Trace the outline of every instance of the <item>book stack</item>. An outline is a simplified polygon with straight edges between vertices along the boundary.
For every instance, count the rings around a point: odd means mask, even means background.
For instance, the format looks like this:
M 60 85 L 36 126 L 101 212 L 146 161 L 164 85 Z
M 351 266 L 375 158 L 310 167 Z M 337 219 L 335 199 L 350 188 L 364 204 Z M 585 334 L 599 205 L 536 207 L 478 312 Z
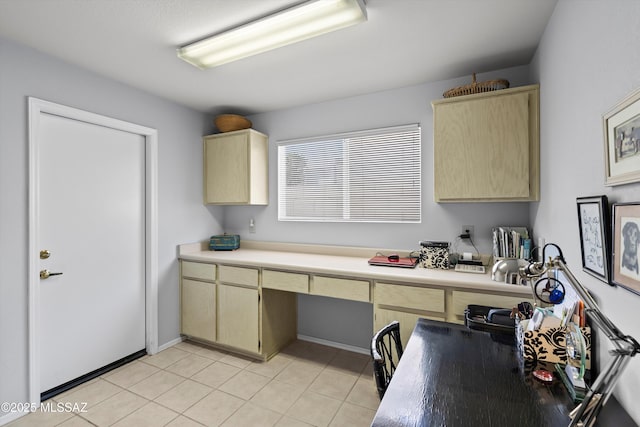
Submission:
M 532 243 L 529 233 L 526 227 L 511 227 L 501 226 L 493 228 L 492 232 L 493 244 L 493 253 L 494 259 L 499 258 L 511 258 L 528 259 L 531 257 Z

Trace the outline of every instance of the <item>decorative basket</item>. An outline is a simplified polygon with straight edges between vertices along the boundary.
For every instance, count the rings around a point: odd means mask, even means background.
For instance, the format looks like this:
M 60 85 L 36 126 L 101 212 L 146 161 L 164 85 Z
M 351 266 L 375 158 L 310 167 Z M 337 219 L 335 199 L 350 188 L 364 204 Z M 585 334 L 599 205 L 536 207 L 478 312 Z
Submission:
M 509 88 L 509 81 L 504 79 L 489 80 L 482 82 L 476 82 L 476 74 L 472 73 L 472 83 L 470 84 L 453 88 L 443 93 L 443 98 L 448 98 L 457 96 L 473 94 L 493 91 L 502 89 Z
M 250 128 L 252 127 L 252 122 L 246 118 L 242 116 L 233 114 L 223 114 L 217 116 L 214 121 L 217 128 L 221 132 L 228 132 Z

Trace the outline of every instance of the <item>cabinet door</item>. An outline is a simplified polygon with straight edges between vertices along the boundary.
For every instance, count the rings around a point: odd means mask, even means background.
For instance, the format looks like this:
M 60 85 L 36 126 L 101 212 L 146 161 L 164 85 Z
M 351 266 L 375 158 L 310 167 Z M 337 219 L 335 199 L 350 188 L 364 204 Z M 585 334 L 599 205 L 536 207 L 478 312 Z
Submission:
M 182 279 L 181 304 L 181 333 L 196 338 L 207 340 L 212 342 L 216 340 L 216 306 L 215 283 L 210 283 L 187 279 Z
M 218 135 L 204 138 L 204 195 L 205 203 L 218 203 L 245 204 L 249 202 L 249 133 L 242 132 L 225 135 Z
M 537 154 L 537 114 L 531 114 L 537 105 L 532 91 L 520 91 L 467 96 L 434 102 L 434 193 L 436 201 L 477 200 L 528 200 L 537 198 L 535 182 L 539 173 L 534 169 L 538 167 Z
M 258 290 L 221 284 L 218 284 L 218 336 L 217 342 L 234 347 L 256 353 L 260 353 L 259 336 L 259 309 Z

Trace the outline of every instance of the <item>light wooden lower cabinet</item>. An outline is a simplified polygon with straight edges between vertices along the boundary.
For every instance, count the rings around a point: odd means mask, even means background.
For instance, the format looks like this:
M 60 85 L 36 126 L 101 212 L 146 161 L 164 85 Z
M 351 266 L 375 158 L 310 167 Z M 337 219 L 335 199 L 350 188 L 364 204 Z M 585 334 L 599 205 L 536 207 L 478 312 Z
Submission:
M 196 338 L 214 342 L 216 339 L 216 284 L 214 283 L 200 281 L 182 278 L 181 305 L 181 333 Z
M 374 287 L 374 333 L 395 320 L 400 321 L 400 336 L 405 347 L 419 317 L 443 321 L 446 317 L 445 308 L 445 291 L 441 289 L 424 287 L 393 283 L 375 282 Z
M 310 294 L 364 302 L 370 302 L 370 281 L 348 279 L 320 276 L 314 276 L 310 288 Z
M 400 332 L 401 340 L 403 344 L 403 348 L 406 347 L 409 338 L 419 318 L 425 318 L 443 321 L 442 317 L 431 316 L 423 314 L 418 314 L 407 312 L 386 309 L 376 308 L 374 313 L 374 333 L 393 321 L 399 321 L 400 325 Z
M 263 288 L 309 294 L 309 275 L 305 274 L 285 272 L 265 269 L 263 271 L 263 279 L 262 286 Z
M 253 289 L 222 284 L 218 284 L 218 329 L 217 342 L 226 345 L 234 347 L 254 353 L 259 353 L 261 348 L 259 329 L 259 314 L 260 310 L 259 293 L 257 289 Z
M 257 288 L 259 285 L 259 270 L 255 268 L 238 267 L 223 265 L 219 266 L 219 282 L 224 283 L 234 284 Z
M 181 267 L 182 276 L 188 278 L 201 280 L 208 281 L 216 281 L 216 265 L 204 263 L 183 261 Z
M 454 290 L 452 294 L 452 309 L 453 313 L 458 320 L 464 321 L 464 312 L 469 304 L 480 305 L 498 308 L 511 308 L 524 301 L 528 301 L 533 303 L 533 299 L 522 296 L 515 296 L 491 294 L 472 292 Z
M 297 338 L 297 302 L 296 293 L 277 290 L 278 275 L 269 277 L 270 282 L 276 289 L 261 289 L 259 285 L 260 269 L 249 268 L 181 261 L 181 333 L 193 339 L 222 347 L 226 350 L 236 350 L 241 353 L 266 360 L 273 356 L 282 348 Z M 308 280 L 307 275 L 295 281 L 304 283 L 304 277 Z
M 376 282 L 374 293 L 374 300 L 378 305 L 397 306 L 405 308 L 426 311 L 445 312 L 445 299 L 444 290 L 413 286 Z
M 531 300 L 522 294 L 509 292 L 498 294 L 457 289 L 444 286 L 419 286 L 414 284 L 372 281 L 362 278 L 347 278 L 316 275 L 310 272 L 277 271 L 266 268 L 221 265 L 212 263 L 181 261 L 181 331 L 183 335 L 247 355 L 267 360 L 297 337 L 297 294 L 301 293 L 374 303 L 373 333 L 395 320 L 400 322 L 402 342 L 405 347 L 419 317 L 456 323 L 464 323 L 464 310 L 471 304 L 510 308 L 522 301 Z

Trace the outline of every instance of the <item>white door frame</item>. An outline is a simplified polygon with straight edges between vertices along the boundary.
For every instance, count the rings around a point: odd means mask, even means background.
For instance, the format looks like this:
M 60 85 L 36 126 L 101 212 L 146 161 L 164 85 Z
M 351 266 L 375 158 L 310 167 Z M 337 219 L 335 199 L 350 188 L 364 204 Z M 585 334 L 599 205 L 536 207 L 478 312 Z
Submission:
M 157 232 L 157 162 L 157 130 L 35 98 L 29 96 L 29 228 L 29 269 L 28 288 L 29 292 L 28 313 L 29 348 L 28 355 L 29 396 L 31 403 L 38 407 L 40 403 L 40 380 L 39 317 L 40 289 L 39 266 L 40 262 L 38 245 L 40 229 L 38 224 L 39 210 L 39 170 L 40 116 L 45 113 L 119 130 L 140 135 L 145 138 L 145 271 L 145 303 L 146 307 L 145 322 L 145 347 L 148 354 L 155 354 L 158 350 L 158 334 L 157 303 L 158 299 Z

